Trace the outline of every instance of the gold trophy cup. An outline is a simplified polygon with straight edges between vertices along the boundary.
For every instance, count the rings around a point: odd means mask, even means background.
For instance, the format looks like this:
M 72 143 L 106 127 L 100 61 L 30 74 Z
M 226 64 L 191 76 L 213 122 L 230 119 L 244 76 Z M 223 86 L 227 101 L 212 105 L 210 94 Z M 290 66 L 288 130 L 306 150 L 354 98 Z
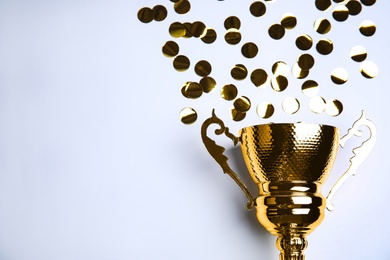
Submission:
M 376 129 L 374 124 L 366 118 L 364 112 L 344 137 L 340 139 L 339 129 L 333 126 L 316 124 L 298 123 L 265 124 L 247 127 L 240 130 L 239 137 L 235 137 L 213 111 L 212 117 L 203 122 L 201 133 L 204 144 L 211 155 L 228 175 L 232 177 L 244 192 L 248 199 L 246 208 L 250 209 L 255 205 L 258 221 L 273 235 L 278 236 L 276 244 L 280 252 L 280 260 L 305 260 L 304 251 L 307 246 L 306 236 L 312 232 L 323 220 L 325 208 L 332 210 L 331 200 L 336 191 L 348 177 L 355 174 L 357 168 L 368 155 L 372 149 L 376 138 Z M 259 189 L 259 194 L 255 199 L 250 193 L 246 186 L 227 164 L 228 159 L 223 153 L 226 149 L 217 145 L 207 134 L 208 127 L 215 123 L 221 127 L 214 131 L 218 135 L 224 134 L 231 139 L 235 146 L 240 141 L 242 154 L 250 174 Z M 353 150 L 355 156 L 351 158 L 349 168 L 339 179 L 326 198 L 321 193 L 321 188 L 330 173 L 335 160 L 339 145 L 343 146 L 346 141 L 354 135 L 361 136 L 360 126 L 367 126 L 370 131 L 370 137 L 359 147 Z

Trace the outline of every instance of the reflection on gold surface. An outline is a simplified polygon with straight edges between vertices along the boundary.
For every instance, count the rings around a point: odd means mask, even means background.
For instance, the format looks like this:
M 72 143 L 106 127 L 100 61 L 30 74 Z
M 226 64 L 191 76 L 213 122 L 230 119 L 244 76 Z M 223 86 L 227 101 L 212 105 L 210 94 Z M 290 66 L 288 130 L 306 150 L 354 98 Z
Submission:
M 331 79 L 335 84 L 339 84 L 339 85 L 343 84 L 347 82 L 349 77 L 348 73 L 345 69 L 341 68 L 337 68 L 333 70 L 331 74 Z
M 374 35 L 376 31 L 376 27 L 375 23 L 369 20 L 364 20 L 360 25 L 359 30 L 363 35 L 368 37 Z
M 251 75 L 251 80 L 254 85 L 258 87 L 262 86 L 263 84 L 267 82 L 268 78 L 268 75 L 266 71 L 262 69 L 257 69 L 253 71 Z
M 319 96 L 314 96 L 316 97 L 311 98 L 309 104 L 310 110 L 314 113 L 319 114 L 325 111 L 326 107 L 326 103 L 324 99 L 325 98 L 323 98 Z
M 263 16 L 266 12 L 266 8 L 265 4 L 259 1 L 252 3 L 250 7 L 250 11 L 252 15 L 256 17 L 260 17 Z
M 296 98 L 292 97 L 288 97 L 286 98 L 285 98 L 282 104 L 282 107 L 284 111 L 288 114 L 294 114 L 298 112 L 300 108 L 300 104 L 298 100 Z
M 216 86 L 216 82 L 214 78 L 210 77 L 204 77 L 200 80 L 200 84 L 202 88 L 204 93 L 208 93 L 212 91 Z
M 181 55 L 178 56 L 177 55 L 173 62 L 173 66 L 177 71 L 181 72 L 185 71 L 189 68 L 190 64 L 190 61 L 187 56 Z
M 327 55 L 331 53 L 333 50 L 333 42 L 328 39 L 322 39 L 320 40 L 319 40 L 316 46 L 316 48 L 317 52 L 323 55 Z
M 163 45 L 162 50 L 163 54 L 168 57 L 175 57 L 179 52 L 179 46 L 176 42 L 172 41 L 168 41 Z
M 205 77 L 209 75 L 211 73 L 212 69 L 211 65 L 208 61 L 204 60 L 200 60 L 195 66 L 195 72 L 198 76 Z
M 224 86 L 223 86 L 221 90 L 221 97 L 226 100 L 230 101 L 235 99 L 238 93 L 238 91 L 235 85 L 231 84 L 229 84 Z
M 330 21 L 325 18 L 318 18 L 314 23 L 314 27 L 315 31 L 321 34 L 325 34 L 329 32 L 330 31 L 332 27 Z
M 247 69 L 244 65 L 240 64 L 236 64 L 234 68 L 232 68 L 231 72 L 231 76 L 236 80 L 243 80 L 247 77 L 248 73 Z
M 274 113 L 274 107 L 271 103 L 267 102 L 261 102 L 257 107 L 257 112 L 258 116 L 264 119 L 270 118 Z
M 247 42 L 249 43 L 246 43 L 242 46 L 241 51 L 244 57 L 249 58 L 255 58 L 258 53 L 258 49 L 257 45 L 251 42 Z
M 343 110 L 343 106 L 341 102 L 338 100 L 329 100 L 331 101 L 327 101 L 326 106 L 326 112 L 331 116 L 337 116 L 341 114 Z
M 274 24 L 270 26 L 268 32 L 269 32 L 269 36 L 273 39 L 278 40 L 284 37 L 285 33 L 285 28 L 280 24 Z
M 351 59 L 357 62 L 361 62 L 365 60 L 367 57 L 367 53 L 366 49 L 362 46 L 358 45 L 353 47 L 350 52 Z
M 313 80 L 306 80 L 302 85 L 302 91 L 304 95 L 308 97 L 312 97 L 316 96 L 319 92 L 319 86 L 317 82 Z
M 301 50 L 308 50 L 312 47 L 313 43 L 313 42 L 312 38 L 308 35 L 307 34 L 303 34 L 303 35 L 298 36 L 295 43 L 296 43 L 296 46 Z
M 360 67 L 360 71 L 363 76 L 367 78 L 375 78 L 378 74 L 379 70 L 377 66 L 374 62 L 370 61 L 363 61 Z
M 233 103 L 235 109 L 240 112 L 247 112 L 251 107 L 251 103 L 248 97 L 243 96 L 238 98 L 234 101 L 234 105 Z
M 194 123 L 197 119 L 198 116 L 196 111 L 193 108 L 187 107 L 183 109 L 182 109 L 180 113 L 180 120 L 185 124 L 190 124 Z

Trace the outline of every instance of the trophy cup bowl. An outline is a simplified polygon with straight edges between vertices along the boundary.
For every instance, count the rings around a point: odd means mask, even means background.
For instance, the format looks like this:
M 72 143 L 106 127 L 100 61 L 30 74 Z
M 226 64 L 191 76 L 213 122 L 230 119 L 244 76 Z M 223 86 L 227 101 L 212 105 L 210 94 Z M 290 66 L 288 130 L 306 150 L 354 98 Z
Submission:
M 325 208 L 332 209 L 330 201 L 337 189 L 350 175 L 354 174 L 357 166 L 361 161 L 363 152 L 359 152 L 363 146 L 366 147 L 364 155 L 366 157 L 372 148 L 375 138 L 370 138 L 371 142 L 366 141 L 365 145 L 353 150 L 356 156 L 351 159 L 351 167 L 344 173 L 326 198 L 321 193 L 321 187 L 329 175 L 336 157 L 339 145 L 343 145 L 345 141 L 354 135 L 361 136 L 361 132 L 356 128 L 362 125 L 368 126 L 371 132 L 371 137 L 375 137 L 375 126 L 363 116 L 349 130 L 347 135 L 340 139 L 339 129 L 333 126 L 307 123 L 274 123 L 251 126 L 240 130 L 239 137 L 235 137 L 213 111 L 213 116 L 205 121 L 202 126 L 202 139 L 211 156 L 217 161 L 224 171 L 234 179 L 244 192 L 248 199 L 247 209 L 255 207 L 258 221 L 273 235 L 278 236 L 276 245 L 280 251 L 280 260 L 305 260 L 304 251 L 307 246 L 306 236 L 312 232 L 323 220 Z M 232 171 L 227 162 L 228 158 L 222 153 L 226 150 L 207 136 L 207 128 L 213 124 L 217 124 L 221 127 L 214 132 L 218 135 L 223 134 L 232 139 L 235 145 L 240 142 L 242 154 L 249 172 L 259 189 L 258 197 L 254 198 L 239 177 Z M 356 163 L 357 158 L 360 162 Z

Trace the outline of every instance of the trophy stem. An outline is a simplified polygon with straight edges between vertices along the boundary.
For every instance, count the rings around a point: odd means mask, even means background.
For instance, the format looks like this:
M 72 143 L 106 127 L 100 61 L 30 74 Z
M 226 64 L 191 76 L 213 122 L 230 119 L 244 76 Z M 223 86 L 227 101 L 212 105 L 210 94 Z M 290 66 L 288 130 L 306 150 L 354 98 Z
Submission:
M 306 249 L 308 243 L 305 237 L 301 235 L 296 235 L 286 234 L 286 235 L 278 237 L 277 241 L 276 242 L 277 246 L 281 253 L 280 254 L 279 260 L 305 260 L 304 250 Z

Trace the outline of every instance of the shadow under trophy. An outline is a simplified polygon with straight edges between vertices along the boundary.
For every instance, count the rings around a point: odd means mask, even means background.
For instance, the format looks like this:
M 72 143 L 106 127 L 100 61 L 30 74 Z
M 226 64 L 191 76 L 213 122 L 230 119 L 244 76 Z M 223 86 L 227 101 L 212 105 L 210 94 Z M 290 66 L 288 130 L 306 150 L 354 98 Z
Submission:
M 201 133 L 204 144 L 211 155 L 228 175 L 238 184 L 248 198 L 247 209 L 255 207 L 258 220 L 272 235 L 278 236 L 276 244 L 280 252 L 280 260 L 305 260 L 304 250 L 308 247 L 306 237 L 323 221 L 325 208 L 333 210 L 331 200 L 337 190 L 348 177 L 355 174 L 356 170 L 373 148 L 376 138 L 376 129 L 374 124 L 366 118 L 364 113 L 353 125 L 345 136 L 340 139 L 339 129 L 333 126 L 317 124 L 299 123 L 293 123 L 265 124 L 247 127 L 240 130 L 239 137 L 234 136 L 213 111 L 212 116 L 203 123 Z M 228 159 L 224 154 L 225 148 L 217 145 L 207 134 L 208 127 L 216 123 L 220 127 L 214 131 L 216 135 L 224 134 L 232 140 L 235 146 L 240 141 L 242 154 L 250 174 L 259 189 L 259 195 L 254 198 L 239 177 L 230 167 L 227 163 Z M 326 180 L 333 166 L 339 146 L 344 146 L 345 142 L 354 135 L 361 136 L 360 126 L 367 126 L 370 131 L 370 136 L 361 146 L 353 150 L 354 155 L 350 160 L 350 166 L 335 184 L 326 199 L 321 193 L 321 187 Z

